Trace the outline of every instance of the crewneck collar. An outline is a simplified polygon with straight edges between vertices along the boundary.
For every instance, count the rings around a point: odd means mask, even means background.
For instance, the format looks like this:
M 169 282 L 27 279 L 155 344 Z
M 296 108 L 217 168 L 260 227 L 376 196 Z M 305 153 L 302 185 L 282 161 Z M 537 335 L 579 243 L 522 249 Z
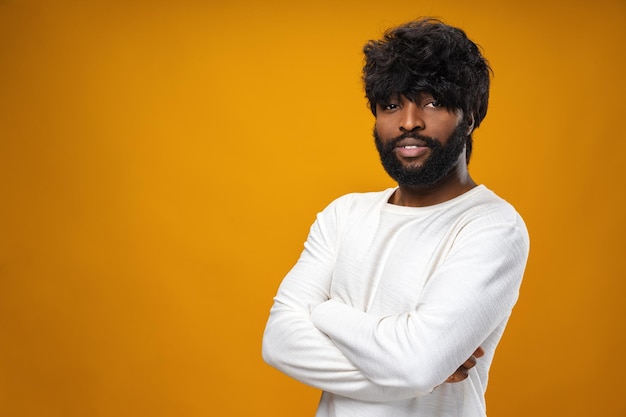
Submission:
M 460 195 L 449 200 L 439 203 L 427 206 L 417 207 L 396 205 L 388 202 L 393 193 L 397 191 L 398 187 L 388 189 L 384 196 L 385 199 L 384 210 L 389 212 L 410 214 L 423 213 L 444 209 L 466 199 L 471 198 L 475 195 L 487 189 L 483 184 L 480 184 Z

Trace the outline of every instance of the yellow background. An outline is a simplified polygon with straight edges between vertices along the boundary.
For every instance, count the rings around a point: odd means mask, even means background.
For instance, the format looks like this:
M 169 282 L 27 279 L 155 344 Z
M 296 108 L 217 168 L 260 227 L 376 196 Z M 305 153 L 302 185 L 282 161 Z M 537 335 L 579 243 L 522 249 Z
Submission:
M 35 416 L 312 416 L 320 393 L 278 373 L 260 360 L 260 341 L 267 313 L 279 282 L 296 259 L 316 212 L 345 192 L 377 190 L 393 185 L 379 166 L 371 137 L 372 121 L 360 85 L 361 46 L 388 27 L 421 15 L 435 15 L 464 28 L 483 48 L 495 72 L 489 114 L 475 136 L 475 151 L 470 167 L 474 177 L 514 204 L 525 218 L 532 236 L 532 249 L 521 297 L 494 362 L 488 395 L 490 416 L 625 417 L 623 360 L 626 308 L 624 130 L 626 6 L 623 0 L 571 1 L 419 1 L 323 0 L 314 2 L 233 0 L 229 1 L 56 1 L 0 0 L 0 415 L 10 417 Z

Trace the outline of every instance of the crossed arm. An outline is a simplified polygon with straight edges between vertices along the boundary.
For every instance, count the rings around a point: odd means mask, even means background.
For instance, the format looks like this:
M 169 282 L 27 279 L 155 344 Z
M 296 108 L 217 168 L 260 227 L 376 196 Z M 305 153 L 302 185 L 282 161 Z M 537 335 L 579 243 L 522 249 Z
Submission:
M 419 309 L 401 315 L 381 317 L 359 311 L 330 297 L 330 289 L 334 263 L 334 253 L 329 238 L 335 232 L 316 222 L 313 226 L 300 259 L 281 284 L 270 314 L 263 341 L 263 358 L 271 365 L 297 380 L 338 395 L 370 401 L 389 401 L 416 397 L 430 392 L 442 383 L 463 381 L 484 352 L 479 346 L 491 332 L 505 320 L 514 304 L 525 261 L 517 260 L 513 268 L 502 264 L 502 260 L 479 258 L 482 248 L 468 249 L 474 243 L 471 239 L 463 250 L 467 258 L 463 265 L 479 267 L 485 282 L 468 282 L 466 287 L 454 289 L 457 284 L 453 276 L 464 273 L 464 269 L 444 270 L 436 285 L 430 286 Z M 497 253 L 501 247 L 516 247 L 517 253 L 525 250 L 513 233 L 513 242 L 504 242 L 511 233 L 504 227 L 502 231 L 495 230 L 496 238 L 483 244 L 499 246 L 487 249 L 486 253 Z M 421 330 L 438 328 L 428 341 Z M 509 259 L 506 252 L 501 259 Z M 432 346 L 445 346 L 434 350 Z
M 312 324 L 308 308 L 316 307 L 316 301 L 308 300 L 310 304 L 290 304 L 296 300 L 291 300 L 285 287 L 289 287 L 288 282 L 281 289 L 276 297 L 265 332 L 263 340 L 263 356 L 266 362 L 288 375 L 302 382 L 325 391 L 351 398 L 372 401 L 390 401 L 416 397 L 425 394 L 411 387 L 388 387 L 373 382 L 340 351 L 332 340 Z M 484 352 L 480 347 L 444 381 L 450 383 L 459 382 L 467 378 L 469 370 L 476 365 L 476 359 L 483 356 Z M 320 303 L 327 300 L 325 290 L 309 282 L 307 288 L 302 288 L 302 294 L 308 294 L 309 297 L 317 295 Z

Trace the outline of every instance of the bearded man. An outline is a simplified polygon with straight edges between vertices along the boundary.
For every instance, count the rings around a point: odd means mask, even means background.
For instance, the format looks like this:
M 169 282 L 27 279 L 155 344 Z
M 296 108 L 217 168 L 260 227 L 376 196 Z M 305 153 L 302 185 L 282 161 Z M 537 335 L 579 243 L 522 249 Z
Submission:
M 263 360 L 291 377 L 323 391 L 316 417 L 366 416 L 371 417 L 486 417 L 485 393 L 491 360 L 517 299 L 529 251 L 529 238 L 524 222 L 512 206 L 482 184 L 476 184 L 467 170 L 472 148 L 472 133 L 486 117 L 491 69 L 479 49 L 461 30 L 434 19 L 422 19 L 388 30 L 382 39 L 366 43 L 363 76 L 366 96 L 375 119 L 374 138 L 384 169 L 399 185 L 380 192 L 348 194 L 337 199 L 316 216 L 300 258 L 280 284 L 263 336 Z

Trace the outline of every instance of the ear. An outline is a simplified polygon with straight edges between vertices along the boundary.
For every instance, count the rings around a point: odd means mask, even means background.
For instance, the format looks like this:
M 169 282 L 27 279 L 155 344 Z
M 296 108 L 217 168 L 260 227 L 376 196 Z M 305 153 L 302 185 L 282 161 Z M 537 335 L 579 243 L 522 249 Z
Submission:
M 471 121 L 469 125 L 467 130 L 467 134 L 468 136 L 473 132 L 475 125 L 475 119 L 473 114 L 469 117 L 471 117 Z

